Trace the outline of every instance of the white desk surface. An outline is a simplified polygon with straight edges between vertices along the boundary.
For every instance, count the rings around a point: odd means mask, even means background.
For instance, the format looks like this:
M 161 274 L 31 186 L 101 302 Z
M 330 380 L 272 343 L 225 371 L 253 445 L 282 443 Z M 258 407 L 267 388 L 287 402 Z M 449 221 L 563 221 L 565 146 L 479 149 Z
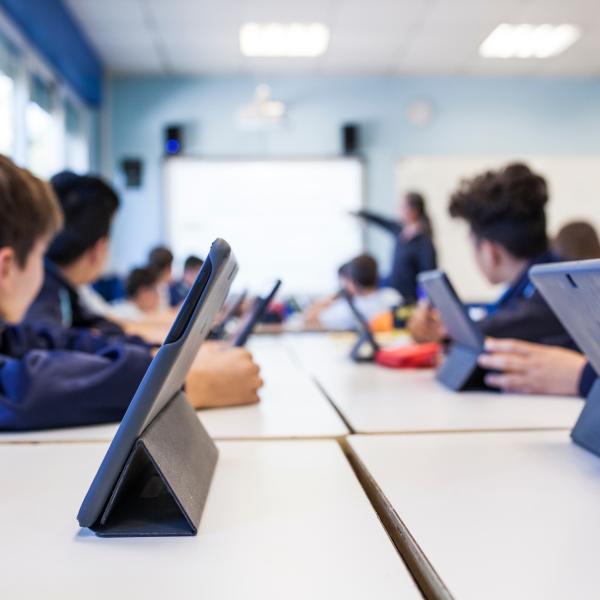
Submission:
M 363 463 L 454 597 L 462 600 L 533 599 L 598 598 L 598 543 L 600 532 L 600 459 L 571 444 L 568 432 L 506 432 L 401 436 L 350 436 L 350 447 Z
M 307 374 L 294 362 L 286 346 L 282 344 L 280 337 L 261 336 L 252 338 L 251 349 L 257 362 L 260 366 L 265 384 L 260 392 L 261 402 L 255 405 L 240 407 L 204 410 L 199 412 L 199 416 L 211 436 L 215 439 L 265 439 L 328 438 L 343 437 L 349 432 L 332 406 Z M 111 441 L 117 428 L 116 424 L 20 433 L 0 432 L 0 442 Z
M 86 530 L 80 530 L 75 519 L 79 505 L 106 449 L 106 444 L 0 445 L 0 471 L 2 475 L 2 496 L 0 500 L 0 597 L 8 599 L 41 598 L 49 599 L 200 598 L 204 600 L 275 599 L 410 599 L 422 597 L 374 512 L 336 441 L 219 442 L 220 458 L 197 537 L 170 538 L 98 538 Z
M 403 370 L 391 369 L 372 364 L 355 364 L 347 356 L 356 337 L 351 334 L 308 334 L 301 336 L 285 336 L 285 342 L 302 366 L 315 377 L 356 433 L 390 433 L 489 430 L 548 429 L 569 428 L 573 426 L 584 404 L 579 398 L 502 394 L 491 392 L 453 392 L 445 388 L 435 380 L 433 370 Z

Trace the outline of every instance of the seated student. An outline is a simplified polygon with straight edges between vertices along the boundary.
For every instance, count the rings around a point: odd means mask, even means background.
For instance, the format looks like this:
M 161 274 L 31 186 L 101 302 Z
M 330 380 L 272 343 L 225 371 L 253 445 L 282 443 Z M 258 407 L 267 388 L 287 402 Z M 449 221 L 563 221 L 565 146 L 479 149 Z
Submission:
M 555 262 L 561 259 L 550 251 L 546 231 L 545 206 L 548 200 L 546 181 L 523 164 L 515 163 L 497 171 L 488 171 L 470 180 L 463 181 L 451 199 L 449 210 L 452 217 L 463 219 L 469 223 L 476 264 L 491 284 L 507 284 L 508 288 L 495 304 L 489 307 L 487 315 L 477 324 L 485 335 L 495 337 L 510 337 L 535 342 L 566 347 L 576 347 L 560 322 L 529 280 L 528 271 L 533 264 Z M 417 341 L 440 341 L 445 334 L 436 311 L 422 303 L 408 322 L 408 329 Z
M 173 306 L 170 301 L 170 287 L 173 283 L 172 272 L 172 267 L 174 258 L 172 252 L 165 246 L 155 246 L 149 253 L 148 258 L 148 266 L 156 271 L 158 275 L 158 284 L 160 299 L 160 310 L 166 310 Z
M 51 187 L 23 169 L 18 168 L 9 158 L 0 155 L 0 211 L 4 217 L 0 221 L 0 430 L 21 430 L 80 425 L 116 421 L 122 417 L 151 360 L 151 354 L 146 347 L 132 345 L 86 331 L 45 326 L 17 325 L 39 290 L 43 280 L 43 258 L 49 242 L 62 224 L 62 213 Z M 262 384 L 258 368 L 245 350 L 237 349 L 235 354 L 214 344 L 205 344 L 186 379 L 186 390 L 192 404 L 196 407 L 249 403 L 258 401 L 257 391 Z
M 42 288 L 27 312 L 25 321 L 32 324 L 91 329 L 107 335 L 124 335 L 123 329 L 116 323 L 89 309 L 80 296 L 79 287 L 90 284 L 97 279 L 102 272 L 107 259 L 111 223 L 119 205 L 118 197 L 109 185 L 98 177 L 77 175 L 70 172 L 63 172 L 52 178 L 51 183 L 58 198 L 64 215 L 64 228 L 51 242 L 46 255 L 44 282 Z
M 368 320 L 402 303 L 402 296 L 393 288 L 378 288 L 378 273 L 377 264 L 374 258 L 367 254 L 362 254 L 350 261 L 340 269 L 338 273 L 341 283 L 354 299 L 355 306 Z M 356 321 L 346 300 L 338 295 L 315 305 L 307 310 L 305 321 L 308 325 L 319 325 L 324 328 L 335 330 L 347 330 L 356 328 Z
M 183 275 L 181 280 L 173 282 L 169 287 L 170 301 L 170 305 L 173 307 L 179 306 L 184 300 L 192 286 L 202 266 L 204 261 L 200 258 L 194 255 L 190 255 L 185 259 Z
M 112 312 L 116 317 L 126 321 L 137 321 L 141 320 L 148 315 L 156 314 L 159 309 L 160 301 L 158 286 L 158 274 L 151 268 L 146 267 L 144 268 L 136 268 L 131 271 L 126 281 L 126 300 L 116 302 L 113 306 Z
M 568 260 L 583 260 L 600 258 L 600 240 L 594 227 L 589 223 L 582 221 L 576 221 L 564 225 L 559 231 L 553 242 L 553 249 L 561 256 Z

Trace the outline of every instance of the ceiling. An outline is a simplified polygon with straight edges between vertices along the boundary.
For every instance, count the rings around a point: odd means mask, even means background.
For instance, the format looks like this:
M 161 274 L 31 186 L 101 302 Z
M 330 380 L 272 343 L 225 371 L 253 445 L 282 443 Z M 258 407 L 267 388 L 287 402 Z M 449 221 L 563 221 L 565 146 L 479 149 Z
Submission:
M 600 75 L 600 12 L 597 0 L 212 0 L 65 0 L 97 50 L 110 72 L 124 74 L 227 74 L 235 73 L 286 74 L 411 74 L 557 75 L 590 76 Z M 247 21 L 265 22 L 278 21 L 323 22 L 331 28 L 330 46 L 326 54 L 318 59 L 275 59 L 245 58 L 239 52 L 238 35 L 240 25 Z M 521 23 L 574 23 L 583 29 L 583 37 L 561 56 L 543 60 L 534 59 L 520 60 L 484 59 L 478 56 L 478 46 L 500 22 Z

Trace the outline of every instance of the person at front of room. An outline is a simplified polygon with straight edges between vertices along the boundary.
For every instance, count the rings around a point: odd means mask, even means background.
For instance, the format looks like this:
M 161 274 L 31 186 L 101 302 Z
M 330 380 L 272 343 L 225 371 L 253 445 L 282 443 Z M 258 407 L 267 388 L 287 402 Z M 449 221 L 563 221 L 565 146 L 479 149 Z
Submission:
M 118 339 L 93 334 L 89 331 L 47 326 L 19 324 L 43 283 L 43 258 L 49 242 L 62 225 L 63 214 L 51 187 L 16 165 L 8 158 L 0 155 L 0 211 L 3 217 L 0 223 L 0 430 L 21 430 L 80 425 L 117 421 L 121 419 L 152 358 L 149 348 L 124 343 Z M 258 369 L 246 351 L 237 348 L 235 357 L 226 351 L 209 347 L 208 351 L 202 349 L 186 380 L 186 391 L 194 407 L 252 403 L 258 401 L 257 390 L 262 384 Z
M 548 201 L 547 181 L 524 164 L 514 163 L 496 171 L 488 171 L 469 180 L 464 180 L 452 196 L 449 208 L 450 216 L 465 220 L 469 225 L 476 265 L 490 283 L 508 285 L 507 289 L 495 304 L 488 307 L 487 315 L 477 324 L 486 336 L 505 338 L 515 338 L 533 342 L 575 348 L 574 342 L 529 279 L 528 270 L 534 264 L 558 262 L 560 258 L 550 250 L 546 229 L 545 207 Z M 408 328 L 417 342 L 441 341 L 445 334 L 437 312 L 426 303 L 421 303 L 408 322 Z
M 369 223 L 380 227 L 394 236 L 395 242 L 391 273 L 385 284 L 395 289 L 401 294 L 406 304 L 412 304 L 416 302 L 418 296 L 417 289 L 417 277 L 419 273 L 436 268 L 437 261 L 435 248 L 433 243 L 431 223 L 427 211 L 424 197 L 416 192 L 408 192 L 401 200 L 399 205 L 400 221 L 390 219 L 366 210 L 359 211 L 355 214 Z
M 373 257 L 367 254 L 361 254 L 342 266 L 338 272 L 340 283 L 345 290 L 353 297 L 356 308 L 369 320 L 401 304 L 403 298 L 394 288 L 379 288 L 377 262 Z M 318 326 L 331 330 L 349 330 L 356 327 L 356 320 L 346 300 L 338 295 L 307 308 L 304 321 L 309 325 Z

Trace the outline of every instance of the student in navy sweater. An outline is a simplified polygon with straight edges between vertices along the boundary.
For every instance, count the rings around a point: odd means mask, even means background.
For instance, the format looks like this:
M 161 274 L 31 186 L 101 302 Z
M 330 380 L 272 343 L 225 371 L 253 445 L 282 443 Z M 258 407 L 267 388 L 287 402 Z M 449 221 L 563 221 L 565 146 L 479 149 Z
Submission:
M 479 269 L 492 284 L 504 284 L 508 286 L 504 294 L 487 309 L 487 315 L 477 324 L 486 336 L 521 339 L 532 342 L 575 348 L 575 344 L 553 312 L 529 280 L 528 271 L 533 264 L 556 262 L 562 260 L 550 250 L 546 230 L 545 206 L 548 200 L 547 186 L 544 178 L 533 172 L 525 164 L 513 163 L 497 171 L 489 171 L 463 182 L 451 198 L 449 209 L 451 216 L 465 220 L 470 228 L 475 261 Z M 439 341 L 445 336 L 437 312 L 426 304 L 421 304 L 407 325 L 416 341 Z
M 62 212 L 51 187 L 23 169 L 17 168 L 9 158 L 0 155 L 0 267 L 0 430 L 20 430 L 79 425 L 115 421 L 122 417 L 153 356 L 145 345 L 130 345 L 118 337 L 96 335 L 88 330 L 68 329 L 59 326 L 18 325 L 32 301 L 38 293 L 43 280 L 43 258 L 49 242 L 62 225 Z M 186 387 L 190 400 L 195 407 L 248 403 L 258 401 L 256 391 L 261 385 L 258 369 L 247 353 L 232 357 L 228 352 L 214 349 L 200 353 L 186 380 Z

